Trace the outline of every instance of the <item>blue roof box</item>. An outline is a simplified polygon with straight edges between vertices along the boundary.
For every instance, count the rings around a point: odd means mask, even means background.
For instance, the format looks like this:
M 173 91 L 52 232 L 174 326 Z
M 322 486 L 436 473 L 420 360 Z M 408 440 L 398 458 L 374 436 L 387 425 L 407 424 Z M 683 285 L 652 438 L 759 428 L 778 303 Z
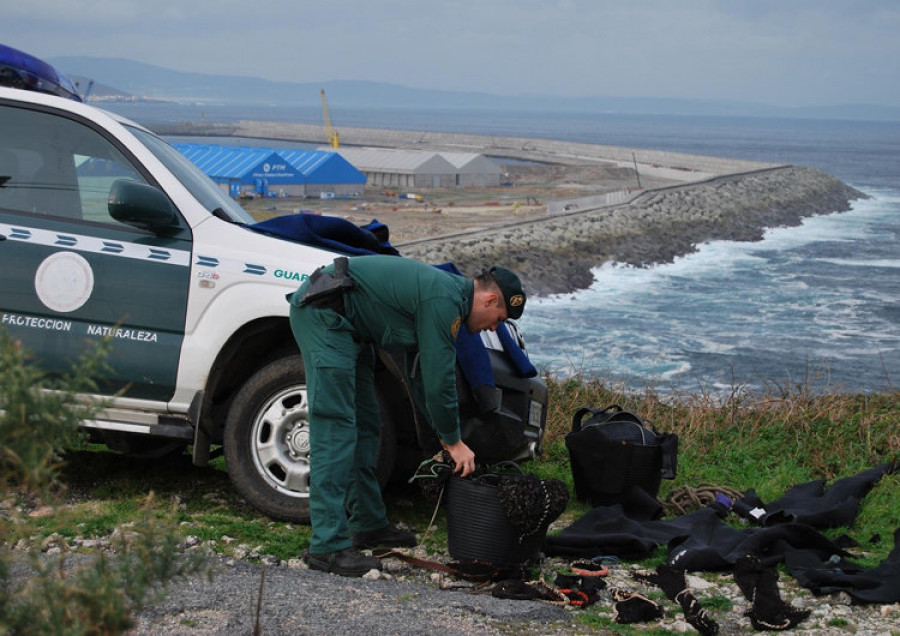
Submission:
M 49 64 L 35 57 L 14 48 L 0 44 L 0 85 L 52 94 L 78 101 L 83 101 L 76 91 L 73 84 L 66 76 L 59 73 Z

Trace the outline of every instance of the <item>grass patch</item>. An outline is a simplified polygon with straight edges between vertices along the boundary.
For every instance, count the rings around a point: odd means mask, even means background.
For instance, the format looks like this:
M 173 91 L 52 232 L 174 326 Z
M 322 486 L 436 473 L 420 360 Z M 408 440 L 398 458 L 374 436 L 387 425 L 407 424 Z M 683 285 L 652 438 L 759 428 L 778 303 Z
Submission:
M 613 633 L 617 634 L 641 636 L 674 636 L 682 633 L 667 629 L 655 627 L 649 627 L 646 623 L 626 624 L 618 624 L 613 620 L 612 607 L 598 604 L 588 608 L 584 611 L 576 614 L 574 619 L 576 623 L 584 627 L 586 633 L 599 633 L 608 634 Z
M 58 534 L 69 539 L 77 536 L 90 538 L 105 537 L 121 524 L 123 519 L 134 520 L 140 515 L 144 499 L 136 499 L 109 501 L 94 501 L 61 507 L 52 514 L 35 518 L 32 524 L 13 529 L 12 536 L 17 539 L 28 537 L 21 534 L 27 530 L 29 536 L 37 535 L 46 536 Z
M 638 396 L 619 393 L 596 381 L 548 380 L 551 402 L 542 457 L 523 468 L 539 477 L 561 479 L 574 492 L 565 435 L 570 431 L 572 414 L 582 406 L 604 407 L 614 403 L 639 414 L 659 431 L 679 435 L 678 478 L 663 482 L 659 497 L 662 501 L 674 489 L 708 483 L 724 486 L 743 492 L 753 488 L 764 501 L 778 498 L 792 485 L 820 478 L 827 483 L 900 458 L 900 393 L 872 396 L 829 395 L 816 397 L 803 393 L 735 399 L 715 405 L 706 397 L 659 397 L 648 391 Z M 188 453 L 162 459 L 142 460 L 108 451 L 104 445 L 89 445 L 65 452 L 59 481 L 66 484 L 65 504 L 36 516 L 19 515 L 6 529 L 9 544 L 24 538 L 34 545 L 49 537 L 113 540 L 119 530 L 155 520 L 175 519 L 166 532 L 167 541 L 182 542 L 191 537 L 220 554 L 237 558 L 274 557 L 283 560 L 295 559 L 309 546 L 310 527 L 271 520 L 247 505 L 233 490 L 221 457 L 202 469 L 193 466 Z M 882 478 L 864 499 L 854 526 L 825 531 L 831 537 L 846 533 L 861 543 L 860 564 L 870 568 L 883 561 L 893 547 L 893 532 L 900 526 L 899 473 Z M 446 510 L 427 500 L 401 475 L 384 497 L 390 517 L 424 535 L 426 551 L 440 558 L 446 556 L 447 538 Z M 673 634 L 667 629 L 615 624 L 611 605 L 600 602 L 571 617 L 584 633 Z M 554 526 L 558 531 L 587 513 L 591 507 L 573 498 Z M 731 600 L 721 595 L 699 599 L 706 610 L 717 613 L 733 611 Z M 637 566 L 650 571 L 666 559 L 666 546 L 661 546 Z M 650 597 L 663 601 L 663 593 L 653 590 Z M 828 627 L 838 629 L 845 626 L 833 621 Z M 415 602 L 415 594 L 398 599 Z
M 900 392 L 874 396 L 840 395 L 813 396 L 801 391 L 775 395 L 734 397 L 723 404 L 715 404 L 706 396 L 658 396 L 649 391 L 628 396 L 594 380 L 547 378 L 551 398 L 543 456 L 524 468 L 541 478 L 559 478 L 574 492 L 565 440 L 574 411 L 583 406 L 603 407 L 615 403 L 640 415 L 662 432 L 676 433 L 680 439 L 677 479 L 663 481 L 660 500 L 675 488 L 710 483 L 743 491 L 753 488 L 764 501 L 777 498 L 793 485 L 818 478 L 830 482 L 900 458 Z M 100 538 L 109 535 L 115 527 L 138 519 L 148 493 L 153 492 L 161 515 L 174 504 L 181 535 L 198 537 L 223 554 L 234 554 L 237 546 L 248 546 L 259 553 L 284 559 L 297 558 L 309 544 L 309 527 L 270 520 L 249 507 L 232 489 L 221 457 L 202 470 L 192 465 L 188 454 L 158 460 L 139 460 L 108 451 L 100 445 L 66 453 L 62 479 L 68 486 L 70 503 L 49 517 L 32 519 L 16 528 L 17 538 L 58 533 L 66 537 Z M 885 476 L 869 493 L 852 528 L 839 528 L 825 533 L 832 537 L 846 532 L 862 543 L 864 565 L 871 566 L 884 559 L 893 546 L 893 531 L 900 526 L 899 474 Z M 385 495 L 390 517 L 424 534 L 436 507 L 402 478 Z M 432 553 L 446 552 L 446 514 L 442 506 L 426 536 L 425 547 Z M 573 499 L 556 525 L 561 528 L 586 513 L 590 507 Z M 665 549 L 660 549 L 641 566 L 652 568 L 664 559 Z
M 734 605 L 732 600 L 726 596 L 717 594 L 710 596 L 699 598 L 700 605 L 706 610 L 712 612 L 730 612 Z

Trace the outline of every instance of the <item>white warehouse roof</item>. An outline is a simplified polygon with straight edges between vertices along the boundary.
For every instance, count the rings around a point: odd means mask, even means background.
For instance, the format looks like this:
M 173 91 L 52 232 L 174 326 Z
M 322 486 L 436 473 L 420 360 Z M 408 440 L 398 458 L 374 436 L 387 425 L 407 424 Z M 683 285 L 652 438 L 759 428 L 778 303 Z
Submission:
M 450 152 L 440 152 L 439 154 L 456 168 L 458 173 L 477 174 L 502 174 L 502 170 L 500 166 L 483 155 L 478 153 Z
M 454 174 L 458 170 L 446 159 L 441 157 L 439 153 L 428 151 L 370 148 L 339 148 L 334 150 L 360 171 L 367 172 L 371 171 L 416 174 Z
M 495 187 L 500 185 L 502 168 L 482 154 L 462 152 L 442 152 L 423 150 L 362 147 L 344 147 L 332 150 L 340 155 L 347 162 L 366 175 L 366 183 L 370 186 L 382 186 L 387 188 L 454 187 L 466 187 L 470 186 Z

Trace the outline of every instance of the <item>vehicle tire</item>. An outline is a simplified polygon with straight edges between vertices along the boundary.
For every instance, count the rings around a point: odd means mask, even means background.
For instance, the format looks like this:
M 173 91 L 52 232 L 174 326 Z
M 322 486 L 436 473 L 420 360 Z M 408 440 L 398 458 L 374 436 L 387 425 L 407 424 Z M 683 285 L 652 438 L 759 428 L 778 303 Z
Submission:
M 242 386 L 233 399 L 225 423 L 223 444 L 228 473 L 236 489 L 251 505 L 273 518 L 300 523 L 309 523 L 309 408 L 303 360 L 298 353 L 274 361 L 261 368 Z M 383 429 L 376 472 L 382 486 L 387 482 L 397 452 L 392 426 L 386 424 Z

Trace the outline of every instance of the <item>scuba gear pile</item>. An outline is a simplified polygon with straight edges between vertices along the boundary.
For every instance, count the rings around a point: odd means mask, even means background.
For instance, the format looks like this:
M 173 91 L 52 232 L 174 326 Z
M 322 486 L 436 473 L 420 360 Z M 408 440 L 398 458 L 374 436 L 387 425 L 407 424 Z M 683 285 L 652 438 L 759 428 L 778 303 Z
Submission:
M 687 584 L 684 571 L 675 569 L 665 564 L 659 564 L 654 572 L 635 572 L 634 577 L 638 580 L 658 586 L 666 595 L 669 600 L 679 603 L 686 621 L 705 636 L 711 636 L 718 633 L 719 627 L 706 610 L 701 607 L 699 601 Z

